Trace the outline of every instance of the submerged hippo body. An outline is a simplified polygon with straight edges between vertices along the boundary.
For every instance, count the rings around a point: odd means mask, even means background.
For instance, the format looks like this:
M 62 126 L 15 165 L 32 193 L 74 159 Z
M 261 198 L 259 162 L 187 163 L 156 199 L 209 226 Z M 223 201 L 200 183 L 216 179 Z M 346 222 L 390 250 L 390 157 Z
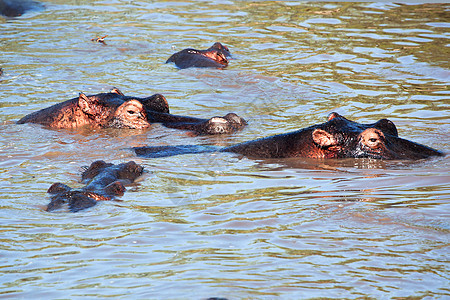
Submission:
M 315 125 L 293 132 L 255 140 L 220 149 L 221 152 L 231 152 L 241 154 L 251 158 L 285 158 L 292 157 L 325 158 L 329 159 L 338 158 L 362 158 L 385 159 L 420 159 L 432 156 L 443 156 L 443 153 L 429 147 L 409 141 L 399 137 L 397 129 L 393 122 L 384 119 L 372 124 L 361 124 L 347 119 L 337 113 L 333 113 L 328 116 L 328 121 L 319 125 Z M 216 150 L 205 150 L 194 147 L 180 146 L 169 147 L 142 147 L 134 148 L 136 154 L 148 157 L 162 157 L 165 151 L 171 155 L 176 154 L 206 152 L 218 151 Z
M 20 16 L 26 12 L 30 10 L 37 9 L 42 9 L 43 5 L 40 3 L 35 1 L 29 0 L 0 0 L 0 15 L 2 15 L 8 17 L 15 17 Z
M 75 212 L 94 206 L 98 201 L 105 200 L 113 200 L 115 196 L 123 195 L 125 191 L 124 185 L 130 184 L 143 173 L 143 167 L 132 161 L 116 165 L 102 161 L 95 161 L 82 173 L 82 180 L 87 186 L 76 190 L 72 189 L 66 185 L 59 183 L 55 183 L 47 190 L 51 195 L 51 201 L 47 206 L 46 211 L 52 211 L 61 208 L 64 204 L 68 204 L 69 210 Z
M 96 128 L 126 128 L 141 129 L 150 127 L 151 123 L 161 123 L 167 127 L 179 129 L 190 130 L 198 134 L 215 134 L 230 133 L 240 129 L 248 123 L 234 113 L 230 113 L 223 117 L 215 117 L 208 119 L 204 119 L 170 114 L 167 101 L 163 95 L 157 94 L 144 98 L 126 96 L 119 90 L 115 88 L 109 93 L 104 93 L 88 96 L 82 93 L 78 97 L 66 101 L 32 113 L 24 117 L 17 122 L 18 124 L 31 123 L 35 123 L 54 128 L 76 128 L 84 126 L 88 126 Z
M 216 42 L 209 48 L 205 50 L 198 50 L 190 48 L 183 50 L 172 55 L 166 62 L 167 63 L 173 62 L 178 68 L 183 69 L 193 67 L 219 68 L 219 69 L 227 67 L 228 63 L 228 59 L 231 55 L 228 48 L 220 43 Z

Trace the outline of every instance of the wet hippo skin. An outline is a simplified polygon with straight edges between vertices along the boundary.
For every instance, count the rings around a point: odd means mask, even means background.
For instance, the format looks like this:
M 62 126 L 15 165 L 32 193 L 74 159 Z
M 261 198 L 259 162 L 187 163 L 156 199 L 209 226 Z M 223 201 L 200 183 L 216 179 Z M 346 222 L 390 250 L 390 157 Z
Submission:
M 109 93 L 104 93 L 88 96 L 81 92 L 77 97 L 38 111 L 32 113 L 24 117 L 17 122 L 18 124 L 31 123 L 35 123 L 54 128 L 76 128 L 86 126 L 101 128 L 134 128 L 138 129 L 150 127 L 147 117 L 145 103 L 155 100 L 158 101 L 158 97 L 154 95 L 148 98 L 142 98 L 126 97 L 118 89 L 114 89 Z
M 48 189 L 48 193 L 51 194 L 51 201 L 47 206 L 46 211 L 52 211 L 61 208 L 64 204 L 68 205 L 70 211 L 75 212 L 94 206 L 98 201 L 113 200 L 115 196 L 123 195 L 126 189 L 124 185 L 129 185 L 142 174 L 144 168 L 132 161 L 116 165 L 99 160 L 92 163 L 90 167 L 85 170 L 82 174 L 82 182 L 87 185 L 80 189 L 73 189 L 61 183 L 55 183 Z
M 371 124 L 361 124 L 347 119 L 337 113 L 330 113 L 327 122 L 302 129 L 296 131 L 255 140 L 220 149 L 208 148 L 196 145 L 178 146 L 140 147 L 133 148 L 137 155 L 148 157 L 158 157 L 189 153 L 198 153 L 219 151 L 237 153 L 252 158 L 279 158 L 300 157 L 333 159 L 338 158 L 362 158 L 385 159 L 420 159 L 435 156 L 444 156 L 442 152 L 431 148 L 399 137 L 397 129 L 392 121 L 383 119 Z
M 36 1 L 28 0 L 0 0 L 0 15 L 2 15 L 8 17 L 15 17 L 20 16 L 26 12 L 30 10 L 37 9 L 42 9 L 43 7 L 44 6 L 40 3 Z
M 218 42 L 216 42 L 209 48 L 205 50 L 198 50 L 190 48 L 180 51 L 172 55 L 166 62 L 167 63 L 173 62 L 178 68 L 183 69 L 192 67 L 205 68 L 217 68 L 221 69 L 228 66 L 228 59 L 231 55 L 229 49 L 225 46 Z
M 247 124 L 245 120 L 233 113 L 229 113 L 223 117 L 215 117 L 207 119 L 176 115 L 170 114 L 167 101 L 163 95 L 157 94 L 144 98 L 125 96 L 119 89 L 115 88 L 109 93 L 103 93 L 87 96 L 82 93 L 77 97 L 41 110 L 32 113 L 24 117 L 17 122 L 18 124 L 31 123 L 35 123 L 54 128 L 76 128 L 84 126 L 88 126 L 96 128 L 123 128 L 142 129 L 150 127 L 152 123 L 161 123 L 167 127 L 192 131 L 198 134 L 216 134 L 231 133 L 242 128 Z
M 226 134 L 235 132 L 241 129 L 248 124 L 245 120 L 234 113 L 229 113 L 222 117 L 216 116 L 209 119 L 204 119 L 192 117 L 180 116 L 166 113 L 154 112 L 148 113 L 149 120 L 153 123 L 161 123 L 166 127 L 191 131 L 198 135 L 205 135 Z

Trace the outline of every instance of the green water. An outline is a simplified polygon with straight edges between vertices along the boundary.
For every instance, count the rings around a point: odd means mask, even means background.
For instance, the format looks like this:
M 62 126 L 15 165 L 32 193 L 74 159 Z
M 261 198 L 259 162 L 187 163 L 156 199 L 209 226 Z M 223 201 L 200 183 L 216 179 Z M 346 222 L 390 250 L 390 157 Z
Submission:
M 450 6 L 446 4 L 349 3 L 242 1 L 185 1 L 157 2 L 114 0 L 43 1 L 47 8 L 12 19 L 0 19 L 0 66 L 5 73 L 0 77 L 0 297 L 27 299 L 125 298 L 130 299 L 203 299 L 214 296 L 232 299 L 445 299 L 450 297 L 448 264 L 449 246 L 450 159 L 446 157 L 415 162 L 377 161 L 362 159 L 323 161 L 296 159 L 260 161 L 222 153 L 151 159 L 138 158 L 127 148 L 148 145 L 204 144 L 224 146 L 264 136 L 282 133 L 323 122 L 332 110 L 365 124 L 387 117 L 397 125 L 400 136 L 448 152 L 450 132 L 449 69 Z M 231 136 L 197 137 L 156 124 L 151 130 L 49 130 L 37 125 L 16 125 L 14 121 L 34 111 L 74 97 L 81 91 L 91 95 L 110 90 L 114 85 L 128 95 L 147 96 L 159 92 L 167 97 L 172 113 L 206 118 L 234 111 L 249 121 L 249 127 Z M 49 200 L 46 190 L 55 181 L 79 188 L 81 167 L 99 159 L 116 163 L 134 160 L 148 171 L 116 201 L 103 203 L 80 213 L 48 213 L 42 210 Z M 218 40 L 229 47 L 233 57 L 226 70 L 193 69 L 179 70 L 163 63 L 173 53 L 188 47 L 206 49 Z M 106 35 L 106 45 L 90 41 Z

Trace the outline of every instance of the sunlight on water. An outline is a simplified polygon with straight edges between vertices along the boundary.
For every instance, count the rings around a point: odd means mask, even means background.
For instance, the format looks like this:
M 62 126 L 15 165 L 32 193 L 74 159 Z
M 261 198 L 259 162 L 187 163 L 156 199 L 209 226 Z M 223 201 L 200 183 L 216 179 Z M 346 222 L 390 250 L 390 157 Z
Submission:
M 45 10 L 32 11 L 16 18 L 0 18 L 0 66 L 4 72 L 0 77 L 0 186 L 2 191 L 0 221 L 1 238 L 0 293 L 5 298 L 98 298 L 203 299 L 222 296 L 231 299 L 306 299 L 310 298 L 433 299 L 449 297 L 448 278 L 449 196 L 450 166 L 448 157 L 417 161 L 379 161 L 367 159 L 320 160 L 296 159 L 274 160 L 253 160 L 226 153 L 204 153 L 153 159 L 137 158 L 129 148 L 150 145 L 205 145 L 226 146 L 260 137 L 292 131 L 324 121 L 332 110 L 358 122 L 371 123 L 386 117 L 395 122 L 401 136 L 446 152 L 449 147 L 449 4 L 271 2 L 267 1 L 191 1 L 165 2 L 85 0 L 81 1 L 44 0 Z M 37 125 L 16 125 L 16 121 L 26 114 L 77 96 L 79 92 L 94 94 L 107 91 L 116 86 L 126 94 L 144 97 L 158 92 L 165 95 L 174 114 L 208 118 L 235 112 L 250 122 L 244 130 L 233 135 L 197 137 L 156 124 L 149 130 L 50 130 Z M 146 173 L 116 201 L 104 202 L 79 213 L 48 213 L 43 210 L 49 199 L 46 190 L 55 181 L 79 188 L 82 168 L 99 159 L 116 163 L 133 160 L 145 167 Z M 206 49 L 218 40 L 229 47 L 233 58 L 225 70 L 193 69 L 179 70 L 165 62 L 172 53 L 187 48 Z M 90 40 L 105 36 L 105 45 Z

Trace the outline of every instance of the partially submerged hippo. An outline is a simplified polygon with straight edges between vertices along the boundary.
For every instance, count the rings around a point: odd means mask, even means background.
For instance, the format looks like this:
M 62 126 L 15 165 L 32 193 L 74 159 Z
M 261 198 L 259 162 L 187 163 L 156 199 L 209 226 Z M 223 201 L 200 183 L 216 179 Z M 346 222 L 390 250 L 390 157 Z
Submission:
M 161 123 L 166 127 L 192 131 L 199 135 L 206 135 L 225 134 L 232 133 L 241 129 L 248 124 L 245 120 L 234 113 L 229 113 L 222 117 L 216 116 L 209 119 L 204 119 L 192 117 L 180 116 L 167 113 L 151 112 L 147 114 L 149 119 L 152 123 Z
M 132 161 L 116 165 L 99 160 L 92 163 L 90 167 L 85 170 L 82 174 L 82 182 L 87 185 L 80 189 L 73 189 L 61 183 L 55 183 L 48 189 L 48 193 L 52 195 L 51 200 L 45 211 L 52 211 L 61 208 L 64 204 L 68 204 L 69 210 L 75 212 L 94 206 L 98 201 L 107 200 L 113 200 L 115 196 L 123 195 L 126 189 L 124 185 L 129 185 L 143 173 L 143 167 Z
M 55 128 L 76 128 L 84 126 L 98 127 L 131 128 L 148 128 L 150 125 L 147 119 L 146 110 L 142 102 L 149 98 L 139 99 L 131 97 L 123 97 L 118 90 L 114 90 L 110 93 L 104 93 L 88 96 L 81 92 L 78 97 L 32 113 L 24 117 L 17 122 L 18 124 L 29 123 L 36 123 Z
M 157 94 L 144 98 L 126 96 L 119 90 L 115 88 L 109 93 L 103 93 L 87 96 L 82 93 L 77 97 L 41 110 L 32 113 L 24 117 L 17 122 L 18 124 L 29 123 L 38 123 L 53 128 L 76 128 L 84 126 L 88 126 L 96 128 L 126 128 L 141 129 L 150 127 L 150 123 L 161 123 L 167 127 L 180 129 L 191 130 L 199 134 L 214 134 L 231 133 L 243 127 L 247 124 L 243 119 L 233 113 L 228 114 L 223 117 L 214 117 L 210 119 L 205 119 L 174 115 L 169 113 L 169 107 L 167 101 L 163 95 Z
M 221 69 L 228 66 L 228 59 L 231 55 L 229 49 L 225 46 L 218 42 L 216 42 L 209 48 L 205 50 L 198 50 L 190 48 L 183 50 L 172 55 L 166 62 L 167 63 L 174 62 L 178 68 L 183 69 L 193 67 L 202 67 L 217 68 Z
M 327 122 L 318 125 L 314 125 L 291 133 L 282 134 L 243 143 L 221 149 L 213 149 L 202 146 L 181 146 L 139 147 L 133 148 L 137 155 L 148 157 L 158 157 L 179 154 L 209 152 L 217 151 L 238 153 L 251 158 L 280 158 L 297 157 L 320 158 L 362 158 L 385 159 L 420 159 L 432 156 L 443 156 L 443 153 L 429 147 L 398 137 L 398 130 L 392 121 L 384 119 L 372 124 L 361 124 L 347 119 L 337 113 L 330 113 Z
M 2 15 L 8 17 L 15 17 L 20 16 L 26 12 L 26 11 L 34 9 L 42 9 L 43 5 L 40 3 L 36 1 L 30 0 L 0 0 L 0 15 Z

